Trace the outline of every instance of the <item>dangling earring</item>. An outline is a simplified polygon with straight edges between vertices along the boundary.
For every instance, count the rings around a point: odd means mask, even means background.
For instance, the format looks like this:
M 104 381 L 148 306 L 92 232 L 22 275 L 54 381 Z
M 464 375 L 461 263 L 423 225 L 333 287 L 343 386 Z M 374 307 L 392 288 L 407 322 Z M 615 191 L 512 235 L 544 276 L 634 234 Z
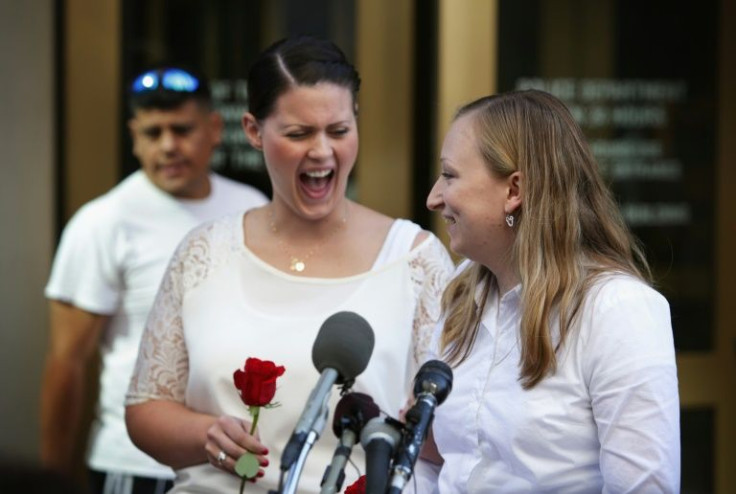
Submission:
M 511 213 L 507 213 L 505 217 L 506 224 L 511 228 L 513 228 L 514 224 L 514 217 Z

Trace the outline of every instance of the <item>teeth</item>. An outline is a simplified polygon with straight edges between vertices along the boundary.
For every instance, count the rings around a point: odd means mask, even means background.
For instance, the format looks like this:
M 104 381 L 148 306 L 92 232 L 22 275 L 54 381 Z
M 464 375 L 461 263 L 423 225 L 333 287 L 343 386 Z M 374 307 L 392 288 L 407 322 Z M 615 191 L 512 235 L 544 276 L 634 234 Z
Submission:
M 451 224 L 455 223 L 454 219 L 450 217 L 443 217 L 445 224 Z
M 329 175 L 332 171 L 330 170 L 313 170 L 315 171 L 310 171 L 305 173 L 308 177 L 313 178 L 323 178 Z

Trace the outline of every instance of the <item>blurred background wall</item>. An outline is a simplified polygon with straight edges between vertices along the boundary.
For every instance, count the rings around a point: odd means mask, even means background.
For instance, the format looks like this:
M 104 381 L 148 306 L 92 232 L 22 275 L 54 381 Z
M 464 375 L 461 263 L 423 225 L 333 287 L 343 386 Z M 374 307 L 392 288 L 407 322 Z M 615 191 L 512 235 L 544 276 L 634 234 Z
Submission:
M 0 234 L 0 428 L 0 457 L 19 458 L 35 458 L 38 441 L 38 399 L 42 360 L 46 339 L 46 310 L 42 292 L 55 244 L 55 197 L 54 193 L 56 121 L 55 101 L 54 2 L 41 1 L 21 2 L 2 0 L 0 4 Z
M 249 63 L 261 49 L 282 36 L 306 31 L 335 40 L 355 63 L 363 79 L 360 97 L 361 152 L 349 191 L 355 198 L 390 215 L 408 217 L 445 235 L 423 204 L 436 173 L 438 150 L 455 108 L 466 101 L 493 92 L 528 87 L 544 88 L 566 101 L 580 121 L 630 223 L 650 254 L 661 290 L 671 300 L 678 358 L 682 411 L 683 493 L 736 492 L 736 315 L 734 278 L 736 274 L 736 166 L 736 8 L 730 0 L 677 1 L 645 0 L 265 0 L 0 0 L 0 232 L 0 425 L 0 457 L 37 460 L 39 383 L 46 340 L 46 307 L 42 294 L 59 231 L 81 204 L 102 193 L 138 166 L 129 151 L 123 90 L 130 78 L 149 64 L 166 61 L 198 65 L 214 82 L 215 95 L 226 122 L 226 140 L 213 165 L 221 173 L 269 189 L 259 155 L 247 146 L 237 123 L 248 102 L 243 86 Z

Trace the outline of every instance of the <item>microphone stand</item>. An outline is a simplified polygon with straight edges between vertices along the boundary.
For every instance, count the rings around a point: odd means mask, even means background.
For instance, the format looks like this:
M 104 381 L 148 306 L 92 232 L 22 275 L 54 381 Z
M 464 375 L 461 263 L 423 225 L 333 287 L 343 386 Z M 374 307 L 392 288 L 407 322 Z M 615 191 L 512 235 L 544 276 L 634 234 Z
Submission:
M 304 445 L 296 462 L 291 467 L 287 473 L 287 477 L 285 485 L 281 493 L 284 494 L 291 494 L 296 493 L 296 490 L 301 473 L 309 451 L 316 440 L 318 436 L 314 431 L 310 431 Z
M 286 473 L 286 479 L 283 485 L 279 485 L 279 488 L 277 492 L 270 491 L 270 494 L 295 494 L 300 476 L 304 466 L 307 456 L 313 445 L 326 425 L 328 412 L 327 404 L 325 403 L 322 412 L 314 426 L 308 433 L 299 453 L 297 460 L 289 467 L 288 471 L 282 473 Z

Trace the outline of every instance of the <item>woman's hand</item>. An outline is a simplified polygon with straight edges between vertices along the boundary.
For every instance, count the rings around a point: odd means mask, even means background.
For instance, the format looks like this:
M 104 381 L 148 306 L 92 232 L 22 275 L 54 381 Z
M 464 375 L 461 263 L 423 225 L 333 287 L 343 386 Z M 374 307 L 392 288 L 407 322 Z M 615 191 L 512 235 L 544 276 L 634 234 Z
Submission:
M 260 442 L 257 429 L 254 436 L 249 433 L 251 426 L 251 422 L 235 417 L 222 415 L 207 429 L 207 440 L 204 448 L 209 462 L 215 467 L 237 476 L 234 469 L 238 458 L 247 452 L 254 454 L 261 467 L 269 466 L 269 461 L 267 457 L 268 449 Z M 259 468 L 256 478 L 262 477 L 265 473 L 263 468 Z

